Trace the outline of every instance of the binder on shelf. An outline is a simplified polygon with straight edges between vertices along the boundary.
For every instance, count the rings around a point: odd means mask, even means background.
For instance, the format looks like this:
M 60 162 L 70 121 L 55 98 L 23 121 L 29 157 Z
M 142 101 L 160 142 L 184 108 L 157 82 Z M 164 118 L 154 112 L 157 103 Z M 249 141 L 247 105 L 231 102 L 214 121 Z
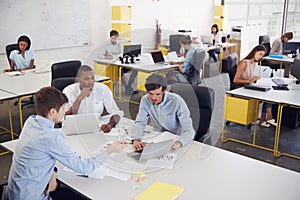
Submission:
M 145 190 L 138 195 L 134 200 L 174 200 L 178 198 L 180 196 L 184 189 L 182 187 L 170 184 L 165 183 L 163 182 L 157 181 L 154 183 Z

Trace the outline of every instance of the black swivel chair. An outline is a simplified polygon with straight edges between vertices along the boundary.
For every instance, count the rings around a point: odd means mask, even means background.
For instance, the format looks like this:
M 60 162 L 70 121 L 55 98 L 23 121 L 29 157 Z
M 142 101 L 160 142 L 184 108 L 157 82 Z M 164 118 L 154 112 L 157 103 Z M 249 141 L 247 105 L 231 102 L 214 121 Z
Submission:
M 259 36 L 259 44 L 270 43 L 270 37 L 267 35 L 263 35 Z
M 194 54 L 192 59 L 192 63 L 190 63 L 194 66 L 192 66 L 191 75 L 189 82 L 193 85 L 197 85 L 201 83 L 201 76 L 200 72 L 203 67 L 203 64 L 206 53 L 205 50 L 199 49 L 197 49 Z
M 179 83 L 174 83 L 170 88 L 171 92 L 175 93 L 181 96 L 184 100 L 188 106 L 193 123 L 193 127 L 196 133 L 194 140 L 197 141 L 202 142 L 206 139 L 205 135 L 209 132 L 212 114 L 214 106 L 215 96 L 214 90 L 210 88 L 202 86 L 191 85 Z
M 17 50 L 18 48 L 18 44 L 10 44 L 6 46 L 6 53 L 9 64 L 10 67 L 10 59 L 9 56 L 10 58 L 10 54 L 13 50 Z
M 184 36 L 185 35 L 180 34 L 176 34 L 174 35 L 170 35 L 169 38 L 170 52 L 175 51 L 177 55 L 180 55 L 181 44 L 180 43 L 180 38 Z
M 62 78 L 58 78 L 53 80 L 51 84 L 51 86 L 56 88 L 57 89 L 61 91 L 63 91 L 63 89 L 69 85 L 73 84 L 74 82 L 75 84 L 76 78 L 77 77 L 66 77 Z
M 81 65 L 81 61 L 77 60 L 71 60 L 73 61 L 68 61 L 56 63 L 52 64 L 51 69 L 52 77 L 52 81 L 58 78 L 72 77 L 76 77 L 77 76 L 77 72 Z

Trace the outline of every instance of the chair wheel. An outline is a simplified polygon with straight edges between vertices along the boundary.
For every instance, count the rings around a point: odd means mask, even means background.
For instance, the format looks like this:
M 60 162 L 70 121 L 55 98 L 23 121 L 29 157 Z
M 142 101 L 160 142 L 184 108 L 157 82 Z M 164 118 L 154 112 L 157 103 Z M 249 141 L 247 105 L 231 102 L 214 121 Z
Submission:
M 230 125 L 230 121 L 226 121 L 225 123 L 227 127 L 228 126 Z
M 247 125 L 247 129 L 251 129 L 252 125 L 251 123 Z

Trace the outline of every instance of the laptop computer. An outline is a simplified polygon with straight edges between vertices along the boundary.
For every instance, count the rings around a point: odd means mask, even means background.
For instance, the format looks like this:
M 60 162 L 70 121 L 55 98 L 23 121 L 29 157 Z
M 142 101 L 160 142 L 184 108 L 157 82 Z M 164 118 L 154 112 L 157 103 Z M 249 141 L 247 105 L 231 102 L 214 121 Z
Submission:
M 154 158 L 159 156 L 166 155 L 170 150 L 174 140 L 172 139 L 168 139 L 170 140 L 160 141 L 162 142 L 153 143 L 145 144 L 147 145 L 143 148 L 142 152 L 131 152 L 127 154 L 127 155 L 135 160 L 140 161 L 146 161 Z
M 97 113 L 94 113 L 90 114 L 84 114 L 70 115 L 66 115 L 66 117 L 62 124 L 62 129 L 65 134 L 66 135 L 85 134 L 94 133 L 99 132 L 99 114 Z
M 151 52 L 151 55 L 153 60 L 155 64 L 167 64 L 169 63 L 165 62 L 165 60 L 161 51 L 154 51 L 156 52 Z
M 210 35 L 201 35 L 201 41 L 203 44 L 207 44 L 211 43 L 212 45 L 212 40 Z

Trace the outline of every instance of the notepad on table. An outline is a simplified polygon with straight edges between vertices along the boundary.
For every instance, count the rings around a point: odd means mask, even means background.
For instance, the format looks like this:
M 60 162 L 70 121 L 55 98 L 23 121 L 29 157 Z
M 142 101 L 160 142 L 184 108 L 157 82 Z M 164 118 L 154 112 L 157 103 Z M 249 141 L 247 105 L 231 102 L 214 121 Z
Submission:
M 170 184 L 165 183 L 163 182 L 157 181 L 154 183 L 145 190 L 138 195 L 134 200 L 174 200 L 178 198 L 183 191 L 184 190 L 182 187 Z
M 25 73 L 21 71 L 13 71 L 9 72 L 6 72 L 4 73 L 10 76 L 18 76 L 26 74 Z

